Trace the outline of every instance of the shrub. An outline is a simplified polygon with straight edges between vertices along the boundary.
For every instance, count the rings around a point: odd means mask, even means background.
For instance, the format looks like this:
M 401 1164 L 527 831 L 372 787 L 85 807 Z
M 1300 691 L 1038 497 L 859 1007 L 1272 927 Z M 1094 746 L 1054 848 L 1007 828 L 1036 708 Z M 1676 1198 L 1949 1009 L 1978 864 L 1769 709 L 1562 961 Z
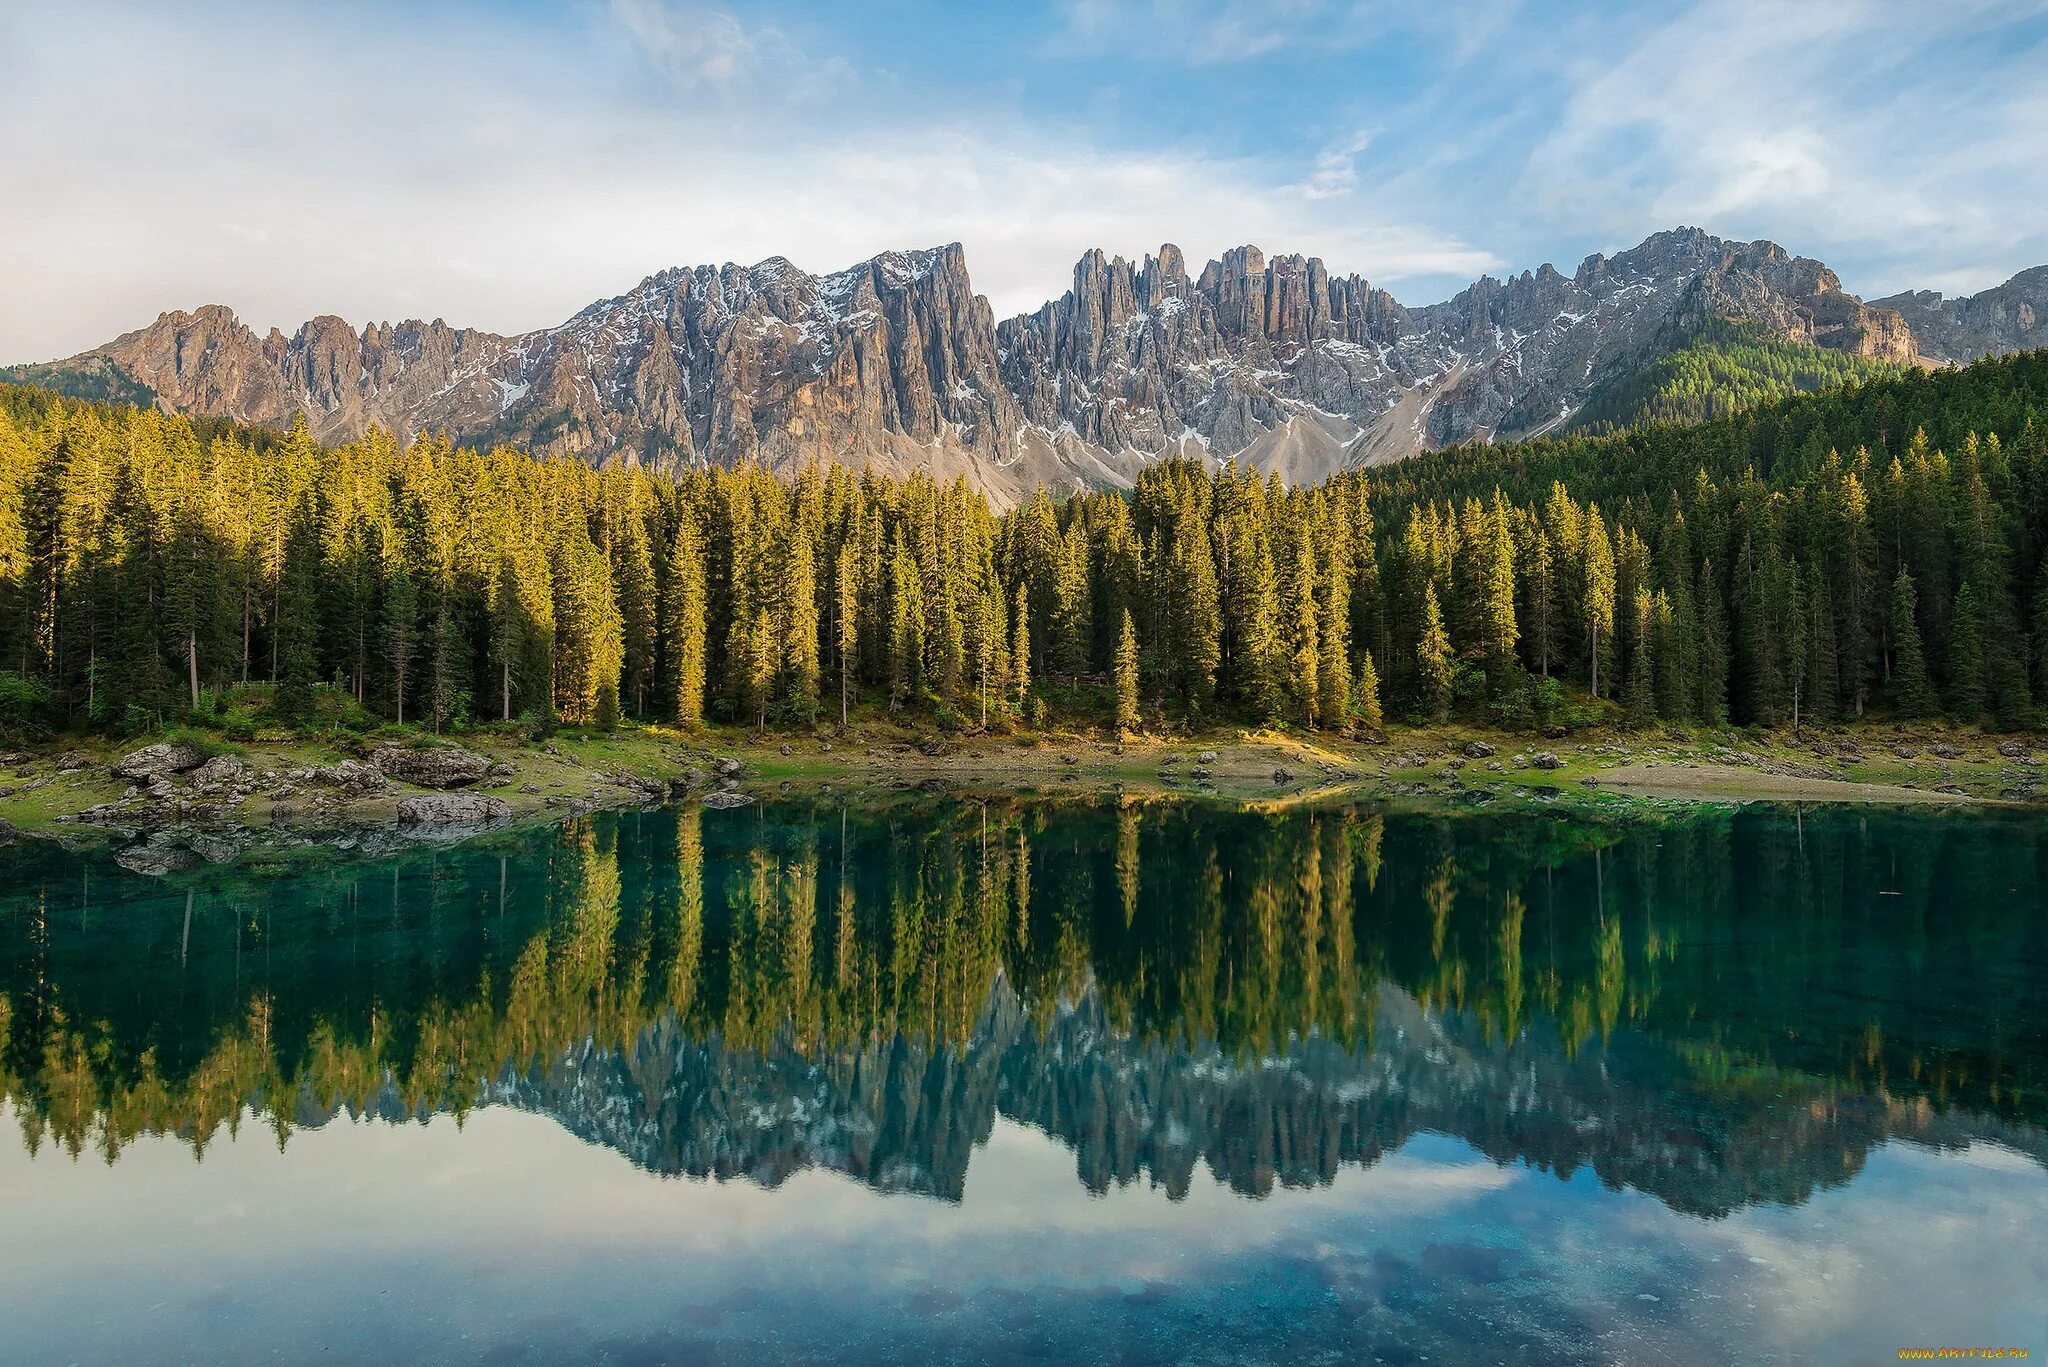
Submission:
M 46 683 L 25 677 L 14 671 L 0 671 L 0 737 L 12 741 L 34 741 L 48 736 L 54 728 L 56 713 L 52 691 Z

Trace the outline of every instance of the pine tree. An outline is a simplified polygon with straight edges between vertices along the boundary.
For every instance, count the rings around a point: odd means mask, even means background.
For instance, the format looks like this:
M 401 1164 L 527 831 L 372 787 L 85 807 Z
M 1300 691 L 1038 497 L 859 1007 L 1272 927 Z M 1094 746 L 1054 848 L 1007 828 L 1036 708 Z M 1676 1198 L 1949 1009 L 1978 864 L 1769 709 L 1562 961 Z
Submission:
M 385 582 L 382 612 L 382 647 L 390 684 L 394 719 L 401 725 L 405 723 L 405 704 L 416 645 L 418 598 L 415 584 L 404 564 L 400 563 L 391 570 Z
M 924 617 L 921 580 L 907 551 L 899 541 L 890 563 L 890 704 L 892 711 L 904 707 L 921 687 L 924 649 Z
M 1484 580 L 1481 607 L 1481 642 L 1492 692 L 1499 698 L 1512 688 L 1520 668 L 1516 652 L 1519 632 L 1516 615 L 1516 589 L 1514 545 L 1505 498 L 1496 490 L 1492 507 L 1485 521 L 1487 543 L 1484 553 Z
M 1449 715 L 1453 686 L 1452 651 L 1433 585 L 1425 588 L 1422 613 L 1422 627 L 1417 647 L 1418 675 L 1420 682 L 1420 702 L 1430 719 L 1441 721 Z
M 858 632 L 858 558 L 850 542 L 842 545 L 837 557 L 835 576 L 836 640 L 840 689 L 840 717 L 842 729 L 847 723 L 849 699 L 853 690 L 853 677 L 857 662 Z
M 1616 589 L 1615 566 L 1611 544 L 1598 508 L 1588 511 L 1584 533 L 1584 571 L 1583 624 L 1587 633 L 1591 692 L 1596 698 L 1601 696 L 1600 667 L 1604 655 L 1610 650 L 1614 622 Z
M 1340 728 L 1351 715 L 1351 667 L 1349 657 L 1350 599 L 1350 566 L 1347 548 L 1341 535 L 1333 537 L 1319 591 L 1322 595 L 1316 668 L 1319 695 L 1317 716 Z
M 313 690 L 318 677 L 317 643 L 319 627 L 317 615 L 319 563 L 316 511 L 309 493 L 293 511 L 285 534 L 283 561 L 278 578 L 273 636 L 277 661 L 276 711 L 289 721 L 303 721 L 312 714 Z
M 757 731 L 765 732 L 767 712 L 773 694 L 780 654 L 774 623 L 766 607 L 757 609 L 745 634 L 747 653 L 745 664 L 746 694 L 749 710 L 754 713 Z
M 1961 721 L 1977 721 L 1986 710 L 1986 615 L 1974 582 L 1966 579 L 1957 590 L 1950 615 L 1946 676 L 1948 684 L 1950 714 Z
M 1306 528 L 1297 529 L 1287 571 L 1288 584 L 1282 634 L 1287 647 L 1288 689 L 1292 702 L 1292 720 L 1311 729 L 1317 724 L 1321 699 L 1319 672 L 1322 655 L 1320 635 L 1321 619 L 1316 594 L 1315 567 Z
M 1934 706 L 1933 692 L 1928 680 L 1917 618 L 1917 588 L 1912 578 L 1902 569 L 1894 580 L 1891 598 L 1890 629 L 1891 660 L 1890 693 L 1895 712 L 1902 717 L 1915 718 L 1927 715 Z
M 1083 528 L 1077 522 L 1069 526 L 1061 545 L 1056 567 L 1048 658 L 1049 667 L 1055 673 L 1076 679 L 1088 669 L 1088 648 L 1091 632 L 1087 539 Z
M 792 715 L 806 723 L 815 717 L 819 688 L 819 620 L 817 608 L 814 555 L 808 534 L 800 526 L 792 529 L 785 559 L 781 613 L 781 638 L 783 698 Z
M 666 713 L 682 726 L 696 726 L 702 721 L 708 672 L 704 552 L 694 517 L 685 511 L 678 518 L 665 563 L 658 619 L 663 645 L 662 705 Z
M 1368 732 L 1382 732 L 1384 723 L 1378 676 L 1372 654 L 1362 650 L 1357 678 L 1352 690 L 1353 718 L 1354 725 Z
M 1836 720 L 1840 707 L 1839 669 L 1841 664 L 1837 641 L 1835 607 L 1822 571 L 1815 568 L 1810 577 L 1810 595 L 1806 621 L 1807 664 L 1804 671 L 1806 698 L 1805 711 L 1815 722 L 1828 723 Z
M 1655 719 L 1654 665 L 1652 644 L 1654 624 L 1654 603 L 1648 588 L 1638 587 L 1633 595 L 1631 636 L 1632 644 L 1624 693 L 1624 701 L 1629 725 L 1636 728 L 1648 727 Z
M 1031 682 L 1031 642 L 1029 624 L 1029 606 L 1027 585 L 1020 583 L 1015 590 L 1014 623 L 1010 654 L 1013 673 L 1011 683 L 1014 705 L 1021 711 L 1025 706 Z
M 1140 723 L 1139 692 L 1139 652 L 1135 630 L 1129 612 L 1125 611 L 1122 616 L 1114 663 L 1115 724 L 1118 735 L 1127 735 L 1136 731 Z

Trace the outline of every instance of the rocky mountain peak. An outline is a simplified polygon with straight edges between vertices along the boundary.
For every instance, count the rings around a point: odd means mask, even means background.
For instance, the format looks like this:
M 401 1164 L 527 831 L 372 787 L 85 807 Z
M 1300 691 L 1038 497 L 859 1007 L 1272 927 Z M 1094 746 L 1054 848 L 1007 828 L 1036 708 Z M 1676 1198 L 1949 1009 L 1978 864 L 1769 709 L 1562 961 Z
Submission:
M 675 465 L 759 463 L 783 470 L 821 459 L 962 476 L 1004 503 L 1038 486 L 1122 485 L 1148 460 L 1171 454 L 1238 460 L 1297 481 L 1452 443 L 1552 432 L 1595 396 L 1711 322 L 1732 321 L 1790 341 L 1889 361 L 1958 360 L 2048 343 L 2048 266 L 1963 301 L 1923 292 L 1866 304 L 1845 292 L 1833 270 L 1769 241 L 1735 242 L 1682 226 L 1613 255 L 1589 254 L 1569 276 L 1551 265 L 1476 281 L 1444 302 L 1410 309 L 1357 274 L 1335 274 L 1317 257 L 1233 246 L 1194 274 L 1171 242 L 1136 261 L 1093 248 L 1076 260 L 1069 290 L 1031 313 L 999 321 L 973 287 L 960 243 L 884 253 L 827 275 L 813 275 L 786 258 L 666 269 L 552 327 L 511 337 L 414 320 L 355 329 L 332 315 L 259 338 L 220 304 L 172 314 L 80 357 L 29 369 L 47 382 L 111 367 L 175 410 L 278 425 L 303 412 L 321 439 L 342 440 L 376 424 L 405 435 L 434 428 L 470 442 L 514 441 L 541 452 Z

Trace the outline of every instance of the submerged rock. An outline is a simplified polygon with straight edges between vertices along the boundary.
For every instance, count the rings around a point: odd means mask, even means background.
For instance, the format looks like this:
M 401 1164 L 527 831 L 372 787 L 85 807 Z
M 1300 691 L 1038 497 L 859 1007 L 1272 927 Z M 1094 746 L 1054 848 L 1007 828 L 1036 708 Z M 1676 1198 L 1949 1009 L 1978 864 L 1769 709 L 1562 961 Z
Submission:
M 751 804 L 756 800 L 751 795 L 731 790 L 717 790 L 704 794 L 700 800 L 703 806 L 720 809 L 733 808 Z
M 397 819 L 402 826 L 415 827 L 482 826 L 509 820 L 512 814 L 509 805 L 499 798 L 483 794 L 463 794 L 447 793 L 406 797 L 397 806 Z

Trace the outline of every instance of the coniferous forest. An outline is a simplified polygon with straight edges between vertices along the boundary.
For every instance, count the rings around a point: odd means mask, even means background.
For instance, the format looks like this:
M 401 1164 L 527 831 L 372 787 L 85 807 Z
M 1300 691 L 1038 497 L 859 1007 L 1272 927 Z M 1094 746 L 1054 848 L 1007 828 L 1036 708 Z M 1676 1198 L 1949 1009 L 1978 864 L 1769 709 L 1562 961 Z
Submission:
M 1237 468 L 1170 460 L 1148 467 L 1132 492 L 1039 496 L 1001 515 L 965 484 L 816 468 L 786 482 L 754 469 L 660 473 L 380 435 L 324 450 L 300 426 L 280 434 L 7 388 L 0 395 L 0 723 L 17 732 L 128 731 L 239 715 L 257 697 L 283 721 L 315 727 L 338 712 L 443 730 L 483 721 L 817 724 L 866 707 L 962 728 L 1070 716 L 1135 727 L 1230 720 L 1356 730 L 1396 720 L 1800 723 L 1877 716 L 2036 725 L 2048 686 L 2048 352 L 1787 398 L 1720 421 L 1449 451 L 1294 489 Z

